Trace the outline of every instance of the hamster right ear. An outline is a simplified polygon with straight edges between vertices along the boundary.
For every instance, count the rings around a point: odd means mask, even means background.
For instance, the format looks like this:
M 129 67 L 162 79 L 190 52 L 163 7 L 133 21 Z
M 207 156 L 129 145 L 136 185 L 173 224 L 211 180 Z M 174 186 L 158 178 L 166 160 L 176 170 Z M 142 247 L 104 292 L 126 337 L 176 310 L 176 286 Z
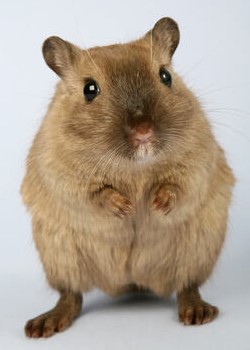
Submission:
M 45 60 L 47 64 L 57 75 L 63 79 L 67 76 L 67 73 L 73 70 L 74 65 L 76 65 L 78 59 L 81 53 L 81 49 L 70 43 L 60 38 L 55 36 L 51 36 L 44 41 L 42 49 L 43 55 Z

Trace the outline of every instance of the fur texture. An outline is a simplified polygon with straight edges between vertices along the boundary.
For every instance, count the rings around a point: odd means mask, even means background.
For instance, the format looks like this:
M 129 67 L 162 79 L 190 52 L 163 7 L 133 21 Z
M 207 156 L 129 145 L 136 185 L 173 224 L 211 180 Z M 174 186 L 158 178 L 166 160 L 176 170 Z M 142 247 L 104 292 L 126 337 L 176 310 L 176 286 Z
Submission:
M 159 21 L 144 38 L 130 43 L 82 50 L 56 37 L 48 38 L 43 47 L 45 59 L 49 65 L 62 79 L 58 84 L 52 102 L 32 145 L 27 162 L 27 170 L 21 189 L 24 202 L 32 215 L 33 235 L 49 284 L 58 291 L 87 292 L 96 286 L 111 295 L 118 295 L 130 290 L 134 286 L 146 288 L 163 297 L 173 292 L 181 293 L 184 289 L 194 285 L 199 287 L 210 276 L 222 247 L 227 227 L 228 210 L 234 178 L 222 150 L 215 140 L 208 122 L 197 99 L 176 74 L 171 66 L 171 58 L 179 42 L 179 32 L 176 23 L 168 17 Z M 131 142 L 131 131 L 136 125 L 141 127 L 149 122 L 154 132 L 153 142 L 136 146 Z M 87 102 L 83 95 L 83 85 L 90 78 L 98 82 L 100 93 L 92 102 Z M 163 66 L 172 75 L 172 86 L 168 87 L 160 81 L 159 70 Z

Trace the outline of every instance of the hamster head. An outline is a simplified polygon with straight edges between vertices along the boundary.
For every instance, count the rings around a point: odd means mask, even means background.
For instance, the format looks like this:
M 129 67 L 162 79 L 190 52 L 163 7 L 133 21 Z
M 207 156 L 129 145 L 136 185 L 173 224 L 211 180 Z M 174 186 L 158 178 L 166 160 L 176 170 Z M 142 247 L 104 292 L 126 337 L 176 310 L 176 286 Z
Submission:
M 190 134 L 194 131 L 196 100 L 173 70 L 171 60 L 179 42 L 179 30 L 177 25 L 171 18 L 162 18 L 155 25 L 144 37 L 131 43 L 92 48 L 88 50 L 83 50 L 57 37 L 50 37 L 44 42 L 43 49 L 44 58 L 49 67 L 62 79 L 55 97 L 55 102 L 57 109 L 56 117 L 60 125 L 57 129 L 68 148 L 77 151 L 79 155 L 87 153 L 97 160 L 104 154 L 137 164 L 154 161 L 163 155 L 173 157 L 183 150 L 188 146 Z

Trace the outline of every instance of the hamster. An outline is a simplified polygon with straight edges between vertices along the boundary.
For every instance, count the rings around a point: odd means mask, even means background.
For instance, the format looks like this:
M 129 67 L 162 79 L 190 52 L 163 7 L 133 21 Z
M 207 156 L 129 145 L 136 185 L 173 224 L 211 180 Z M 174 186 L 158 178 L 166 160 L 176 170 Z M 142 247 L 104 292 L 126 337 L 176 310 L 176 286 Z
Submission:
M 22 198 L 32 217 L 33 236 L 49 285 L 60 293 L 59 302 L 53 309 L 27 322 L 25 332 L 28 337 L 48 337 L 67 328 L 81 312 L 82 295 L 96 287 L 113 296 L 135 291 L 148 290 L 160 297 L 165 297 L 175 292 L 177 296 L 179 319 L 185 325 L 200 325 L 213 320 L 218 315 L 218 308 L 205 302 L 199 294 L 199 288 L 210 276 L 221 250 L 227 229 L 228 213 L 234 182 L 234 176 L 227 162 L 223 151 L 216 141 L 198 100 L 173 70 L 172 57 L 179 43 L 179 28 L 172 18 L 162 18 L 141 39 L 126 43 L 83 50 L 57 37 L 50 37 L 43 43 L 43 53 L 46 63 L 60 78 L 54 96 L 29 152 L 26 174 L 21 187 Z

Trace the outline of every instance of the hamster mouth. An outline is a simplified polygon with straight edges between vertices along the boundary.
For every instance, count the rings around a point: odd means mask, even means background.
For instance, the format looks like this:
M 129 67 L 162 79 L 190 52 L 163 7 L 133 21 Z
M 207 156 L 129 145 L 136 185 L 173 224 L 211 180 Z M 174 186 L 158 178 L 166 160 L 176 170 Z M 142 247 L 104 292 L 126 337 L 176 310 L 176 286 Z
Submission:
M 129 133 L 129 141 L 132 147 L 133 151 L 133 159 L 134 157 L 137 161 L 140 160 L 144 160 L 143 161 L 147 160 L 153 156 L 154 154 L 153 143 L 155 138 L 155 134 L 153 126 L 151 121 L 145 120 L 135 123 L 132 127 L 128 127 Z
M 151 141 L 148 141 L 143 143 L 141 142 L 135 146 L 134 153 L 134 157 L 136 161 L 147 161 L 151 159 L 154 155 L 155 152 L 154 151 L 153 145 Z

